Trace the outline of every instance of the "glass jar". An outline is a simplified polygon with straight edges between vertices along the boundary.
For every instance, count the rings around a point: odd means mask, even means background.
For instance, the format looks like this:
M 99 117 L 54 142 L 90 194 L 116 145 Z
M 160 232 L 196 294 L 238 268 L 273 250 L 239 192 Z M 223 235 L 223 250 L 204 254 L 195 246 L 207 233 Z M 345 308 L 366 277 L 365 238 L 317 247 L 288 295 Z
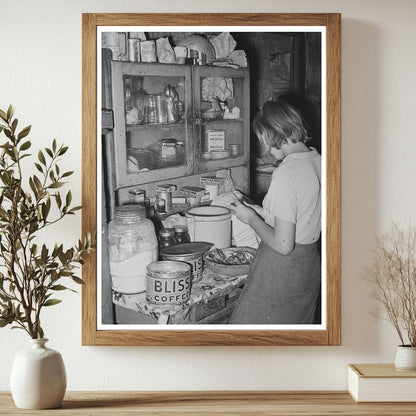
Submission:
M 146 218 L 146 212 L 144 206 L 134 205 L 125 205 L 116 208 L 114 218 L 108 225 L 109 253 L 110 272 L 112 283 L 112 287 L 114 291 L 127 294 L 138 293 L 145 291 L 146 285 L 146 271 L 147 265 L 157 260 L 158 254 L 158 245 L 153 223 Z
M 165 160 L 175 158 L 177 154 L 177 140 L 173 138 L 167 138 L 165 139 L 161 139 L 159 143 L 160 145 L 160 152 L 162 161 Z
M 145 93 L 141 88 L 136 86 L 133 78 L 126 78 L 124 82 L 125 111 L 126 125 L 136 125 L 144 123 L 145 98 Z
M 174 234 L 174 230 L 171 228 L 164 228 L 159 231 L 159 243 L 160 249 L 171 246 L 176 244 Z
M 190 241 L 190 236 L 188 232 L 188 229 L 186 225 L 174 225 L 174 236 L 176 244 L 180 244 L 189 243 Z

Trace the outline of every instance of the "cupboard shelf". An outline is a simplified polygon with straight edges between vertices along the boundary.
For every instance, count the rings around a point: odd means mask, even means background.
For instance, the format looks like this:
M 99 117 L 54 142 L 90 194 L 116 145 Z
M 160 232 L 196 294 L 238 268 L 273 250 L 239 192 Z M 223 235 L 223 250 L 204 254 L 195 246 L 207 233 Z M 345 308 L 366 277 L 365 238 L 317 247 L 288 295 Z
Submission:
M 154 123 L 144 124 L 130 125 L 126 125 L 126 132 L 135 131 L 153 131 L 156 129 L 164 129 L 179 128 L 183 128 L 184 122 L 178 122 L 176 123 Z
M 221 119 L 207 120 L 203 119 L 201 120 L 201 124 L 207 125 L 214 124 L 220 124 L 239 123 L 244 123 L 244 119 L 240 118 L 235 118 L 237 119 Z

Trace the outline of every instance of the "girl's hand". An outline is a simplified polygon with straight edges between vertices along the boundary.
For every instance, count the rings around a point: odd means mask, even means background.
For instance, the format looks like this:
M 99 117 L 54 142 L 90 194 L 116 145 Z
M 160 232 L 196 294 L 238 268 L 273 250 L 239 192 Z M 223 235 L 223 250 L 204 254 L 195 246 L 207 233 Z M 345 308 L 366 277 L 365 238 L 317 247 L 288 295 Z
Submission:
M 245 202 L 244 204 L 248 207 L 254 210 L 260 217 L 264 218 L 265 214 L 264 215 L 264 210 L 261 206 L 253 204 L 254 205 Z
M 236 200 L 229 205 L 229 209 L 231 210 L 232 214 L 236 215 L 238 219 L 247 224 L 250 224 L 252 218 L 256 216 L 257 215 L 255 211 L 255 210 L 246 206 L 236 199 Z
M 251 200 L 244 195 L 244 194 L 237 190 L 232 191 L 232 192 L 237 199 L 247 207 L 251 208 L 252 209 L 257 212 L 257 214 L 263 218 L 264 218 L 264 211 L 262 207 L 258 205 L 257 205 Z

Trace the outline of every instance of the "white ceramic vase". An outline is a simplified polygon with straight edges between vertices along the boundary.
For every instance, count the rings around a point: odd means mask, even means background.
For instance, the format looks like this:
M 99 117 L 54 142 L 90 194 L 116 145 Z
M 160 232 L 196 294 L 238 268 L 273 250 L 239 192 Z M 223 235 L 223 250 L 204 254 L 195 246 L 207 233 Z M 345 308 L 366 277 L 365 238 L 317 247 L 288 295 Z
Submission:
M 396 369 L 402 371 L 412 371 L 416 370 L 416 347 L 406 346 L 398 346 L 396 356 L 394 362 Z
M 63 361 L 60 353 L 45 346 L 47 339 L 31 339 L 31 348 L 17 353 L 15 359 L 12 369 L 10 381 L 11 392 L 16 406 L 23 409 L 47 409 L 59 407 L 61 405 L 66 389 L 66 373 Z

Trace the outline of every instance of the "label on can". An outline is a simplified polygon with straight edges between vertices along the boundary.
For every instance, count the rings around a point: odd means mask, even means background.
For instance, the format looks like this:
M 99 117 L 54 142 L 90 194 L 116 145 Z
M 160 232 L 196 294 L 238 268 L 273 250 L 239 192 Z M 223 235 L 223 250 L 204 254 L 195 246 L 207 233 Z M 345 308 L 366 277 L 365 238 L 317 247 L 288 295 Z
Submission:
M 200 282 L 198 281 L 202 280 L 203 274 L 203 261 L 202 256 L 201 256 L 196 259 L 187 259 L 185 262 L 191 266 L 192 280 L 193 283 Z
M 203 258 L 202 254 L 193 257 L 188 255 L 183 256 L 177 255 L 171 255 L 161 254 L 162 259 L 167 260 L 171 260 L 180 261 L 188 264 L 191 268 L 191 281 L 194 283 L 199 282 L 203 277 Z
M 188 301 L 190 296 L 191 281 L 189 264 L 173 261 L 160 261 L 150 264 L 147 269 L 146 282 L 146 301 L 156 304 L 182 304 Z
M 213 130 L 207 130 L 206 133 L 206 151 L 209 152 L 213 150 L 224 150 L 225 148 L 225 130 L 217 129 Z

